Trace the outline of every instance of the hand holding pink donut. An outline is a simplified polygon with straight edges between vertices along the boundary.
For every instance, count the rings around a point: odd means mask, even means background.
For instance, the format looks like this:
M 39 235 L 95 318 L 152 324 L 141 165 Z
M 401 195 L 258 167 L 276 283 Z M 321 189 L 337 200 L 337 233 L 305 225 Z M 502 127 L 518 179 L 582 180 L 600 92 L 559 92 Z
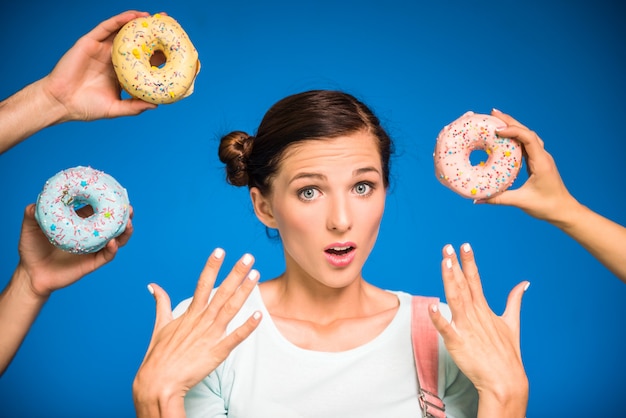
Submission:
M 475 203 L 488 203 L 515 206 L 520 208 L 533 217 L 551 222 L 558 221 L 558 216 L 578 204 L 565 186 L 562 180 L 553 157 L 545 150 L 544 143 L 537 134 L 510 116 L 494 109 L 491 113 L 507 124 L 505 128 L 499 129 L 497 134 L 515 139 L 523 145 L 527 162 L 529 177 L 525 183 L 519 188 L 506 191 L 496 197 L 479 200 Z
M 527 181 L 519 189 L 508 190 L 494 197 L 476 201 L 476 203 L 484 203 L 515 206 L 534 217 L 548 222 L 556 226 L 579 243 L 622 281 L 626 283 L 626 228 L 599 214 L 577 201 L 567 189 L 560 175 L 553 157 L 545 150 L 543 141 L 537 134 L 510 116 L 494 109 L 491 113 L 506 123 L 506 127 L 498 130 L 498 134 L 515 139 L 523 145 L 529 174 Z

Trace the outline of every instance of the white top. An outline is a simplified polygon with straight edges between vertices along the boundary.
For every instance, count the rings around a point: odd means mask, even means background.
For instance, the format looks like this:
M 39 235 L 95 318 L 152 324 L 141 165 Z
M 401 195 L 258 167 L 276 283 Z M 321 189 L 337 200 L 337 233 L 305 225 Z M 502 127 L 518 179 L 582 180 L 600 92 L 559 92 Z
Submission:
M 395 292 L 400 302 L 398 312 L 386 328 L 370 342 L 350 350 L 339 352 L 320 352 L 300 348 L 284 338 L 275 325 L 262 300 L 260 290 L 256 287 L 238 314 L 229 324 L 228 333 L 240 325 L 257 310 L 263 313 L 261 323 L 248 339 L 241 343 L 217 369 L 189 391 L 185 399 L 187 417 L 240 417 L 244 418 L 317 417 L 365 418 L 370 417 L 420 417 L 417 381 L 411 341 L 411 295 L 403 292 Z M 447 417 L 476 417 L 478 396 L 473 384 L 463 375 L 452 361 L 440 337 L 439 346 L 439 396 L 445 401 Z M 183 313 L 190 304 L 191 298 L 179 303 L 174 312 L 175 317 Z M 450 318 L 449 307 L 441 303 L 441 313 Z

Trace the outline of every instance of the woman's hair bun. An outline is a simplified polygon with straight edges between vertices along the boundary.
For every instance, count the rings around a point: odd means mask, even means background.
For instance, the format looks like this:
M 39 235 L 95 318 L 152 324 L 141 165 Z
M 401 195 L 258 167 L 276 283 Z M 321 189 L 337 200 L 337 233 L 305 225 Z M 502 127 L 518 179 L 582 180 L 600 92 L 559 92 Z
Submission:
M 234 131 L 221 138 L 218 154 L 220 161 L 225 164 L 226 174 L 226 181 L 235 186 L 248 186 L 247 161 L 252 145 L 253 137 L 242 131 Z

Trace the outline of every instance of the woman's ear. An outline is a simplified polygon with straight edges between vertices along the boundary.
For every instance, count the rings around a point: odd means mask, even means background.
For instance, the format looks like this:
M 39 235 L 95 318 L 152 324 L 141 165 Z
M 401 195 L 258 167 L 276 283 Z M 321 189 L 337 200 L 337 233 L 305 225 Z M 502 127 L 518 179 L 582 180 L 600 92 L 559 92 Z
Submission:
M 262 195 L 261 191 L 256 187 L 251 187 L 250 190 L 250 195 L 255 213 L 257 217 L 266 227 L 276 229 L 277 225 L 271 209 L 271 205 L 268 198 Z

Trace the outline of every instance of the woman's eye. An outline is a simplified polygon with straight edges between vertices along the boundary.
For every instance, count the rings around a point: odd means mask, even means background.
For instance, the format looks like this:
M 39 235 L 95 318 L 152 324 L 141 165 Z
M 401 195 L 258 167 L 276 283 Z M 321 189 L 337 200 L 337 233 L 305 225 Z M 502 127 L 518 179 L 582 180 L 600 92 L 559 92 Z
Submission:
M 301 190 L 300 189 L 299 195 L 302 200 L 312 200 L 317 197 L 318 193 L 317 189 L 311 188 L 306 188 Z
M 360 183 L 356 185 L 354 189 L 357 194 L 360 195 L 366 195 L 372 190 L 372 186 L 366 183 Z

